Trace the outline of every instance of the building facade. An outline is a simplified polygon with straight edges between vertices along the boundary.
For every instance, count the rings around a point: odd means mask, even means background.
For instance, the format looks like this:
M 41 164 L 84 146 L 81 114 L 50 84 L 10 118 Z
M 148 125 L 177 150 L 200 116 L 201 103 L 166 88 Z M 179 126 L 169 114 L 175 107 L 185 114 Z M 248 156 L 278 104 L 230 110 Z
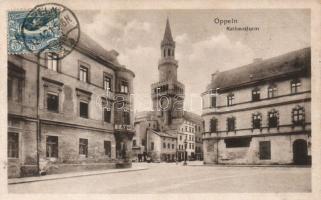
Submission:
M 35 175 L 40 173 L 45 174 L 58 173 L 88 169 L 97 169 L 112 168 L 118 166 L 130 166 L 128 159 L 132 144 L 131 140 L 134 134 L 132 104 L 129 97 L 133 90 L 133 83 L 134 73 L 117 62 L 117 51 L 107 51 L 82 32 L 78 46 L 67 56 L 60 60 L 55 59 L 56 55 L 48 53 L 44 55 L 45 59 L 37 57 L 31 54 L 19 55 L 8 55 L 8 177 L 19 177 Z
M 135 127 L 136 135 L 134 136 L 133 145 L 134 158 L 136 158 L 140 155 L 146 155 L 152 158 L 153 161 L 167 161 L 182 160 L 187 150 L 190 157 L 195 157 L 195 132 L 191 132 L 191 128 L 195 129 L 195 124 L 202 125 L 202 118 L 194 114 L 191 118 L 192 114 L 183 110 L 184 100 L 185 96 L 184 95 L 185 88 L 184 84 L 178 81 L 177 74 L 178 62 L 175 58 L 175 42 L 172 36 L 169 20 L 167 19 L 164 36 L 160 46 L 161 56 L 158 66 L 159 76 L 159 80 L 151 85 L 151 97 L 153 105 L 153 111 L 137 113 L 135 119 Z M 189 127 L 187 131 L 185 131 L 185 126 Z
M 205 131 L 203 135 L 204 155 L 204 163 L 236 164 L 308 164 L 311 160 L 311 75 L 310 48 L 305 48 L 276 57 L 264 60 L 256 60 L 251 64 L 230 70 L 221 72 L 217 72 L 212 75 L 212 82 L 207 86 L 207 91 L 202 94 L 203 102 L 203 112 L 202 116 L 205 122 Z

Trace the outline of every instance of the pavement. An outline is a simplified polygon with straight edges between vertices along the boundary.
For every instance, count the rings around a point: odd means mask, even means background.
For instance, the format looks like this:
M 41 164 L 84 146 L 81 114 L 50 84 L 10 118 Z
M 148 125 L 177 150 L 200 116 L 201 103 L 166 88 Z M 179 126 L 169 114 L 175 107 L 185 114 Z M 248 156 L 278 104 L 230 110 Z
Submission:
M 122 173 L 108 173 L 57 179 L 53 179 L 44 181 L 27 182 L 23 184 L 9 184 L 8 189 L 9 193 L 73 193 L 77 194 L 82 193 L 125 194 L 150 194 L 173 193 L 256 193 L 268 193 L 311 192 L 311 168 L 307 167 L 296 167 L 276 166 L 272 167 L 256 166 L 247 167 L 231 166 L 217 166 L 203 165 L 200 163 L 188 162 L 187 167 L 180 163 L 133 163 L 133 168 L 141 168 L 147 170 L 139 170 Z
M 60 174 L 56 174 L 40 176 L 33 177 L 15 178 L 8 179 L 8 184 L 14 184 L 27 183 L 31 182 L 44 181 L 60 179 L 72 178 L 77 177 L 88 176 L 106 174 L 116 173 L 127 172 L 144 170 L 148 169 L 147 167 L 139 166 L 135 166 L 131 168 L 119 169 L 111 169 L 103 170 L 89 171 L 77 172 Z

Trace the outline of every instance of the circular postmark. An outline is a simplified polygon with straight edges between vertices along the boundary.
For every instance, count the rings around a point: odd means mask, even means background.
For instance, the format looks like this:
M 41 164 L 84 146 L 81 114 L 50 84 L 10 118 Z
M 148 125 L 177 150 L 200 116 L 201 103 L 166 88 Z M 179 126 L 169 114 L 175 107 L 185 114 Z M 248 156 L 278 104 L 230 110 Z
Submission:
M 71 10 L 64 6 L 60 4 L 54 3 L 48 3 L 35 6 L 32 10 L 29 11 L 24 20 L 21 29 L 24 44 L 26 49 L 32 53 L 38 54 L 40 58 L 53 59 L 58 60 L 63 58 L 69 54 L 76 46 L 79 40 L 80 36 L 80 29 L 79 22 L 75 14 Z

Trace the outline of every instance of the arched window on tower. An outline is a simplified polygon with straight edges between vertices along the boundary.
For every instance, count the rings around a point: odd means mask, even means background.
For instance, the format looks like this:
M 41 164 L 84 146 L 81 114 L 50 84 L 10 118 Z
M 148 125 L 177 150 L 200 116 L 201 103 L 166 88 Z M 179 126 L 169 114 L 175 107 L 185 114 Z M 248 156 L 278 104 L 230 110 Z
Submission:
M 164 49 L 163 52 L 163 57 L 166 57 L 166 49 Z
M 168 49 L 168 56 L 172 55 L 171 54 L 170 49 Z

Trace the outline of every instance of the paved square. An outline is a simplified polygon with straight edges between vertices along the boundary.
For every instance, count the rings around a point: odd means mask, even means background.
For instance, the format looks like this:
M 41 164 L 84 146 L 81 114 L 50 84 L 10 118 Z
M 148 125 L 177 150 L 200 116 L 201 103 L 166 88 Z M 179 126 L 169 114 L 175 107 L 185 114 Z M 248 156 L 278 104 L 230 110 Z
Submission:
M 261 192 L 311 192 L 311 168 L 305 167 L 237 167 L 213 166 L 182 166 L 182 164 L 168 163 L 134 163 L 134 165 L 145 165 L 150 168 L 147 170 L 99 175 L 37 182 L 12 185 L 9 185 L 9 192 L 12 193 L 112 193 L 116 194 L 137 193 L 218 193 Z

